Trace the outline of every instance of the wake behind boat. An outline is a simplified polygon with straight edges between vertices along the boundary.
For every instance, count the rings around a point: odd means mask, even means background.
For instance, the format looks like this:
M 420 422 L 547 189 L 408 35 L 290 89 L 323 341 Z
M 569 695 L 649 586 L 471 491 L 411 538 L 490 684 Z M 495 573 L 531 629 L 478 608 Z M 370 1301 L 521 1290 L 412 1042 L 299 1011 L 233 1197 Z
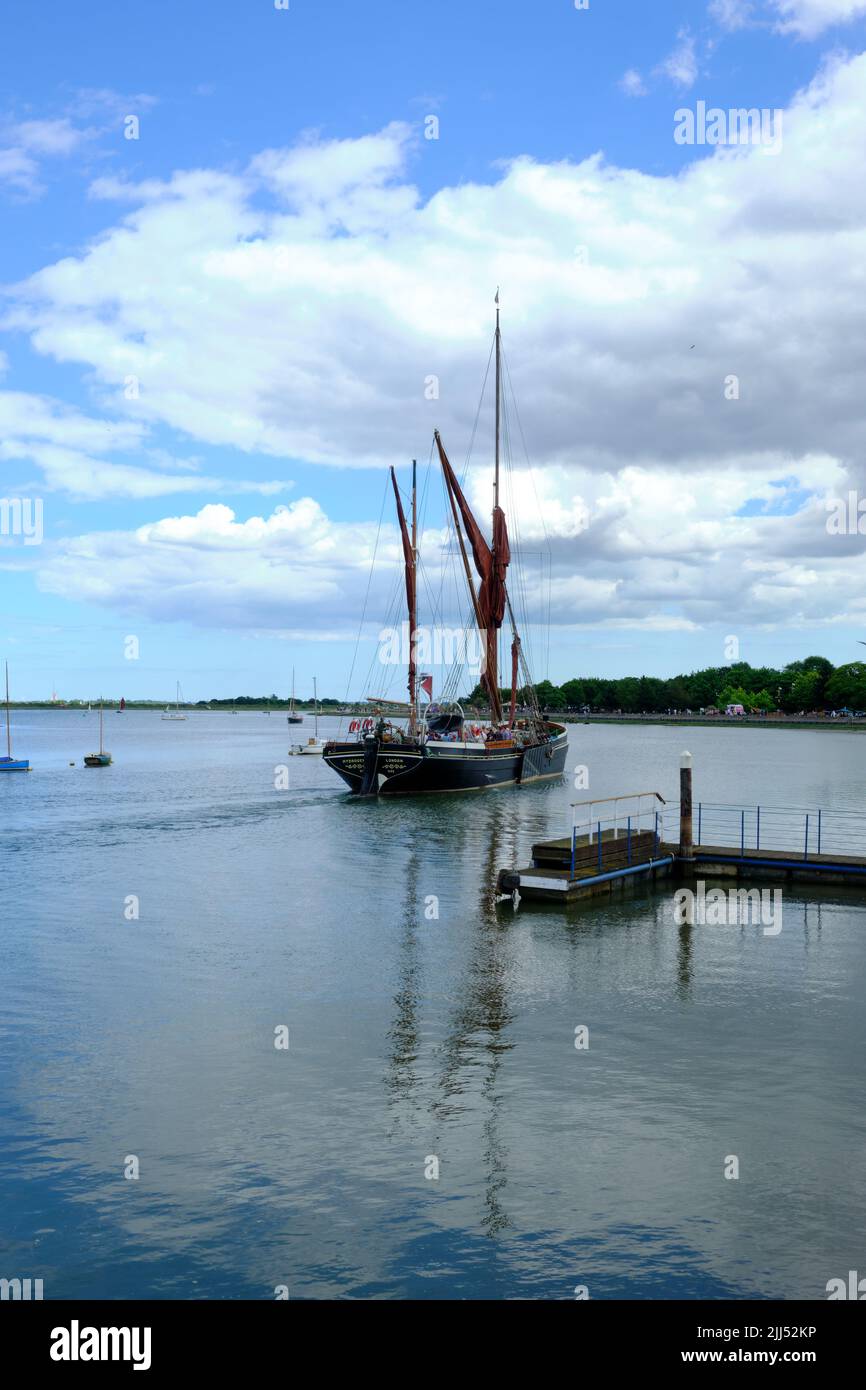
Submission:
M 432 677 L 418 672 L 416 656 L 418 631 L 417 614 L 418 577 L 417 470 L 413 462 L 410 531 L 393 467 L 390 471 L 402 544 L 409 625 L 408 692 L 405 726 L 385 717 L 385 709 L 394 702 L 376 701 L 380 717 L 352 721 L 348 741 L 332 740 L 324 746 L 324 760 L 358 796 L 406 795 L 473 790 L 531 782 L 562 775 L 568 750 L 566 726 L 549 722 L 541 711 L 522 648 L 506 580 L 511 557 L 505 514 L 500 504 L 500 448 L 502 401 L 501 341 L 498 293 L 494 346 L 496 366 L 494 498 L 491 541 L 485 539 L 446 454 L 438 430 L 434 438 L 482 652 L 481 676 L 490 711 L 487 723 L 466 714 L 459 700 L 432 703 Z M 506 714 L 498 681 L 499 633 L 507 616 L 512 635 L 510 701 Z M 418 694 L 423 687 L 430 701 L 421 713 Z M 473 578 L 470 551 L 478 582 Z M 518 694 L 522 708 L 518 718 Z

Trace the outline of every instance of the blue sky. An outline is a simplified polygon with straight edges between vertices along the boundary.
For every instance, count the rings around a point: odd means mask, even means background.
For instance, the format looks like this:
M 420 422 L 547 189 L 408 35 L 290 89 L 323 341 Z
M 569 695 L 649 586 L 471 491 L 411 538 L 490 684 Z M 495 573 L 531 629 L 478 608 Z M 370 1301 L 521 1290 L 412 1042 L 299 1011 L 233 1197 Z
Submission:
M 545 513 L 542 529 L 524 526 L 527 557 L 551 544 L 554 617 L 548 675 L 668 673 L 721 661 L 723 637 L 736 633 L 744 659 L 778 664 L 816 650 L 849 661 L 859 631 L 861 540 L 834 550 L 822 532 L 827 491 L 857 487 L 862 465 L 852 349 L 836 364 L 836 341 L 851 348 L 847 281 L 786 311 L 791 296 L 863 247 L 863 207 L 850 190 L 862 177 L 862 135 L 854 105 L 866 32 L 860 0 L 767 0 L 753 4 L 517 3 L 380 4 L 198 0 L 124 8 L 98 0 L 83 7 L 15 6 L 1 55 L 0 204 L 4 221 L 0 396 L 7 397 L 0 495 L 44 500 L 44 543 L 0 537 L 0 638 L 20 698 L 111 694 L 163 698 L 179 676 L 189 698 L 286 689 L 294 665 L 299 687 L 344 694 L 388 463 L 427 459 L 434 424 L 462 464 L 489 348 L 493 291 L 502 280 L 507 349 Z M 776 163 L 749 149 L 738 163 L 672 139 L 674 111 L 696 104 L 794 110 Z M 744 391 L 735 430 L 700 394 L 743 357 Z M 846 192 L 843 224 L 816 238 L 813 206 L 833 203 L 835 188 Z M 589 273 L 578 282 L 567 246 L 587 239 Z M 435 413 L 420 388 L 430 372 L 442 380 Z M 660 540 L 677 500 L 689 496 L 681 526 Z M 140 638 L 138 662 L 123 659 L 128 634 Z M 268 522 L 277 507 L 295 509 L 286 525 Z M 373 586 L 374 599 L 390 593 L 390 572 Z M 253 257 L 287 255 L 261 273 Z M 128 116 L 139 119 L 138 139 L 123 138 Z M 723 236 L 719 206 L 726 206 L 735 231 Z M 792 411 L 790 384 L 809 378 Z M 141 396 L 123 394 L 133 367 Z M 372 632 L 357 669 L 367 671 Z M 423 138 L 433 115 L 439 138 Z

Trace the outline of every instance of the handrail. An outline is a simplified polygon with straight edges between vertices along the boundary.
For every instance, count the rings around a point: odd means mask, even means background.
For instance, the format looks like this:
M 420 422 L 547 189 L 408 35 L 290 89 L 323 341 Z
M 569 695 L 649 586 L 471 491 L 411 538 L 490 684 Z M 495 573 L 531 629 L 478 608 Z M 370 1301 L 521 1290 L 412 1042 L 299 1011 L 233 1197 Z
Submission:
M 617 801 L 637 798 L 641 798 L 645 796 L 654 796 L 663 804 L 667 804 L 664 798 L 656 791 L 642 791 L 642 792 L 623 794 L 617 796 L 605 798 L 595 798 L 584 801 L 570 803 L 573 808 L 584 806 L 597 806 Z

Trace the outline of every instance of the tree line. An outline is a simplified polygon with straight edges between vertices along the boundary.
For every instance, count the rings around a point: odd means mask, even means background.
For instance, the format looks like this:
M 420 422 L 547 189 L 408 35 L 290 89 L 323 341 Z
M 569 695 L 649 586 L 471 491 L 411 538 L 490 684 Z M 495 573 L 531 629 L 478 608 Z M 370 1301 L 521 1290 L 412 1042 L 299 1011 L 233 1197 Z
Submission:
M 747 712 L 794 713 L 826 710 L 866 710 L 866 660 L 836 667 L 826 657 L 810 656 L 781 668 L 755 667 L 744 661 L 666 678 L 628 676 L 617 679 L 601 677 L 575 677 L 558 686 L 544 680 L 534 687 L 539 704 L 548 710 L 641 713 L 662 713 L 672 710 L 724 709 L 728 704 L 741 704 Z M 485 688 L 480 682 L 466 698 L 466 704 L 487 705 Z M 528 703 L 528 689 L 517 691 L 520 705 Z M 507 709 L 511 690 L 501 691 L 503 707 Z

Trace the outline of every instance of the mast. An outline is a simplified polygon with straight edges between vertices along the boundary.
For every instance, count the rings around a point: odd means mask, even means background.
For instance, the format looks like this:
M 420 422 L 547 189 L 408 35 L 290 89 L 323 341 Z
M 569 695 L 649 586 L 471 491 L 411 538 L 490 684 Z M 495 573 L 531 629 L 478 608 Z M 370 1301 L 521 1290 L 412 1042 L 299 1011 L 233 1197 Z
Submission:
M 99 748 L 100 756 L 104 751 L 103 720 L 103 707 L 102 696 L 100 700 L 99 717 Z
M 417 461 L 413 458 L 412 465 L 412 528 L 411 539 L 414 581 L 415 611 L 410 617 L 410 655 L 409 678 L 409 694 L 411 710 L 409 724 L 409 732 L 412 737 L 416 734 L 418 696 L 417 683 L 417 671 L 415 658 L 417 613 L 417 572 L 418 556 L 417 533 Z
M 314 687 L 314 731 L 315 739 L 318 740 L 318 711 L 317 688 L 317 679 L 314 675 L 313 679 Z
M 12 756 L 11 733 L 10 716 L 9 693 L 8 659 L 5 664 L 5 696 L 6 718 L 7 754 L 11 761 Z
M 408 665 L 409 719 L 409 732 L 414 735 L 416 731 L 416 712 L 417 700 L 415 652 L 416 648 L 417 600 L 416 570 L 417 566 L 417 521 L 416 464 L 413 459 L 412 528 L 410 533 L 404 513 L 394 468 L 390 469 L 404 556 L 405 580 L 410 636 Z
M 501 346 L 499 292 L 497 287 L 496 299 L 495 359 L 495 462 L 494 485 L 494 514 L 499 505 L 500 444 L 501 424 Z
M 501 392 L 501 341 L 499 295 L 498 287 L 495 298 L 496 312 L 495 347 L 495 453 L 493 518 L 491 552 L 494 570 L 497 562 L 496 545 L 496 518 L 500 508 L 499 496 L 500 492 Z M 498 681 L 498 639 L 496 633 L 488 644 L 488 655 L 487 659 L 489 675 L 488 687 L 496 692 L 491 713 L 494 719 L 499 718 L 495 706 L 499 706 Z

